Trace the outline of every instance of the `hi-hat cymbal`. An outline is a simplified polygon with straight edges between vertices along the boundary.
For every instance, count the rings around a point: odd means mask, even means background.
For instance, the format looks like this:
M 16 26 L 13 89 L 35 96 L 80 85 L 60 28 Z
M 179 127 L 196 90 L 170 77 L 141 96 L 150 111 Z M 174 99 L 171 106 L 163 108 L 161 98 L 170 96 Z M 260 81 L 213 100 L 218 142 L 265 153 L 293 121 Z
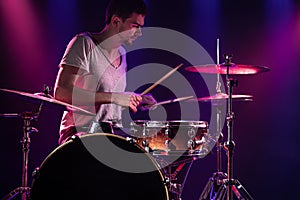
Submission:
M 85 114 L 91 115 L 95 115 L 94 113 L 90 112 L 79 107 L 75 106 L 72 105 L 55 99 L 49 95 L 46 95 L 42 93 L 37 93 L 33 94 L 19 91 L 6 89 L 1 89 L 0 87 L 0 91 L 3 91 L 11 93 L 20 95 L 24 97 L 28 97 L 32 99 L 38 100 L 46 102 L 49 102 L 53 104 L 67 107 L 69 109 L 73 110 L 77 112 L 81 112 Z
M 238 75 L 251 74 L 256 74 L 269 71 L 270 69 L 264 66 L 257 66 L 249 65 L 237 64 L 231 63 L 231 64 L 229 67 L 229 72 L 228 74 Z M 193 72 L 207 73 L 216 74 L 227 74 L 227 65 L 223 64 L 209 64 L 207 65 L 191 66 L 184 68 L 188 71 Z
M 227 100 L 229 97 L 230 96 L 224 93 L 217 93 L 217 94 L 210 96 L 199 98 L 196 99 L 196 101 L 203 102 L 212 101 L 223 100 Z M 253 100 L 253 96 L 251 95 L 241 95 L 233 94 L 232 97 L 232 99 L 236 100 L 247 101 L 251 101 Z

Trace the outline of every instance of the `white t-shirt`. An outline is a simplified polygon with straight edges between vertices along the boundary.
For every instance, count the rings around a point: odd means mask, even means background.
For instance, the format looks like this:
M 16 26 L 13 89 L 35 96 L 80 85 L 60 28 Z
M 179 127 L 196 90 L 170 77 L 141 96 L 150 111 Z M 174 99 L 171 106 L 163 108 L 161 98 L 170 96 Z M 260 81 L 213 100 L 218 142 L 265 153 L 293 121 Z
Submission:
M 126 72 L 127 68 L 125 50 L 122 46 L 118 49 L 121 56 L 121 62 L 118 68 L 113 67 L 103 53 L 103 50 L 99 44 L 92 37 L 90 33 L 82 33 L 75 36 L 69 43 L 62 59 L 60 63 L 60 67 L 64 64 L 80 68 L 78 74 L 79 76 L 75 84 L 76 87 L 94 92 L 124 92 L 126 85 Z M 75 126 L 80 127 L 84 126 L 88 127 L 91 121 L 107 122 L 116 121 L 121 122 L 121 106 L 113 104 L 103 104 L 97 107 L 81 107 L 91 112 L 97 113 L 96 116 L 89 116 L 81 113 L 69 111 L 65 111 L 62 118 L 60 130 L 60 134 L 64 134 L 68 129 Z M 76 104 L 76 93 L 73 93 L 73 103 Z

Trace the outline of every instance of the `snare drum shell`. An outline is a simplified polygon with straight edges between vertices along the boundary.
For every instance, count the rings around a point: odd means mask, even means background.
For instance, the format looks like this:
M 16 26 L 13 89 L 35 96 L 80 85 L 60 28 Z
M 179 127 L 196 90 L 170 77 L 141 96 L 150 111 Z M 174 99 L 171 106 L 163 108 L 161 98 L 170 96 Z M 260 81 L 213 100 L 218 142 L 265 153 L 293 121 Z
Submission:
M 30 197 L 31 200 L 75 199 L 152 199 L 167 200 L 169 199 L 167 187 L 165 185 L 163 175 L 154 159 L 140 147 L 137 144 L 129 142 L 123 138 L 112 134 L 96 133 L 94 134 L 89 134 L 67 142 L 54 150 L 42 163 L 36 177 L 35 177 L 31 188 Z M 131 152 L 144 153 L 143 162 L 151 167 L 154 166 L 157 170 L 144 173 L 132 173 L 120 171 L 112 168 L 95 159 L 84 146 L 82 140 L 87 140 L 96 139 L 100 141 L 99 145 L 101 145 L 101 140 L 107 137 L 116 145 Z M 110 149 L 105 150 L 109 153 Z
M 144 147 L 144 143 L 148 144 L 149 147 L 153 150 L 157 150 L 170 152 L 171 151 L 176 152 L 176 151 L 180 152 L 190 150 L 201 150 L 202 146 L 202 142 L 204 137 L 208 132 L 208 123 L 204 121 L 186 121 L 182 120 L 164 121 L 156 121 L 138 120 L 131 123 L 131 135 L 135 137 L 138 142 L 140 146 Z M 193 141 L 195 144 L 191 147 L 189 147 L 189 141 Z

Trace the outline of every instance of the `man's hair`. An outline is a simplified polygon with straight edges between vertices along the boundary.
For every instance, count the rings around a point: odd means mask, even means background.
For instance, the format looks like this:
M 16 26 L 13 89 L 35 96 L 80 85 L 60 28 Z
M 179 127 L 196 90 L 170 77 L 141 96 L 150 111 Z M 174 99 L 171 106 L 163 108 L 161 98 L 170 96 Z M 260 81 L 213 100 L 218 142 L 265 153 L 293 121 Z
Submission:
M 106 24 L 109 24 L 111 21 L 113 15 L 115 15 L 119 16 L 122 20 L 123 22 L 128 18 L 130 18 L 133 13 L 135 13 L 140 14 L 145 16 L 147 13 L 147 7 L 144 1 L 145 0 L 111 0 L 108 5 L 107 9 L 106 10 Z

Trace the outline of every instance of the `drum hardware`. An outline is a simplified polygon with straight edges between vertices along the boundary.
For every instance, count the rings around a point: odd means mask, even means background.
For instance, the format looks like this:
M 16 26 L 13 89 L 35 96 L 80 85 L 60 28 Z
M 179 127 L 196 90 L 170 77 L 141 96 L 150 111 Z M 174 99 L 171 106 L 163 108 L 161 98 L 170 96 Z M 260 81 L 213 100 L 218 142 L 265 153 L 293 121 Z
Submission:
M 187 156 L 202 157 L 202 148 L 204 143 L 206 142 L 205 137 L 207 134 L 208 123 L 203 121 L 184 121 L 180 120 L 166 121 L 156 121 L 138 120 L 130 123 L 130 134 L 137 139 L 138 143 L 149 152 L 156 156 L 162 155 L 163 156 L 169 155 L 176 156 Z
M 188 170 L 191 166 L 194 159 L 192 158 L 188 159 L 190 160 L 182 159 L 178 159 L 177 161 L 170 163 L 165 159 L 164 159 L 160 156 L 156 156 L 158 157 L 154 157 L 157 162 L 160 166 L 166 166 L 162 168 L 165 179 L 165 183 L 168 189 L 170 196 L 170 200 L 181 200 L 181 196 L 186 177 L 187 177 L 189 170 L 185 172 L 183 172 L 183 181 L 179 180 L 178 174 L 182 171 L 185 165 L 189 163 L 189 165 Z
M 199 200 L 206 200 L 209 195 L 210 199 L 214 199 L 218 200 L 218 198 L 216 198 L 216 194 L 221 186 L 222 185 L 222 181 L 227 178 L 227 174 L 223 172 L 222 171 L 222 158 L 223 140 L 223 136 L 221 124 L 222 105 L 217 103 L 216 107 L 217 125 L 217 131 L 216 136 L 214 140 L 215 143 L 216 141 L 216 159 L 217 157 L 216 163 L 217 167 L 216 170 L 217 170 L 209 179 L 204 188 L 204 189 L 201 194 Z
M 49 93 L 50 88 L 48 86 L 44 86 L 44 92 L 40 93 L 36 93 L 32 94 L 30 93 L 13 90 L 5 89 L 1 89 L 0 87 L 0 91 L 8 92 L 8 93 L 12 94 L 16 94 L 24 98 L 28 98 L 24 100 L 26 100 L 31 99 L 29 100 L 34 100 L 38 103 L 43 102 L 48 102 L 57 106 L 62 106 L 73 111 L 73 112 L 77 112 L 83 114 L 91 115 L 95 115 L 95 113 L 93 113 L 79 107 L 54 99 Z
M 228 91 L 229 95 L 227 109 L 228 107 L 227 117 L 226 117 L 228 132 L 228 136 L 227 140 L 224 145 L 224 149 L 226 150 L 227 154 L 227 179 L 224 180 L 223 184 L 219 190 L 217 194 L 217 198 L 224 193 L 225 193 L 224 188 L 226 189 L 227 197 L 228 200 L 232 200 L 233 198 L 233 191 L 239 199 L 243 198 L 249 200 L 254 200 L 253 199 L 248 193 L 244 187 L 240 184 L 238 180 L 233 178 L 233 157 L 235 146 L 235 144 L 233 140 L 233 129 L 234 115 L 232 105 L 232 97 L 233 87 L 237 86 L 237 79 L 229 78 L 230 70 L 230 66 L 234 66 L 231 62 L 232 56 L 226 55 L 225 56 L 225 66 L 227 66 L 227 70 L 226 79 Z M 245 195 L 246 196 L 241 196 L 239 190 Z M 259 71 L 262 72 L 266 70 L 264 70 Z M 265 68 L 263 69 L 267 69 L 269 68 Z M 258 73 L 258 71 L 255 72 Z
M 226 96 L 227 102 L 227 113 L 226 118 L 228 133 L 228 137 L 226 142 L 222 145 L 221 144 L 223 136 L 220 130 L 220 113 L 217 114 L 218 118 L 217 119 L 218 124 L 217 128 L 220 135 L 218 139 L 217 146 L 217 153 L 218 151 L 217 160 L 217 172 L 212 175 L 214 176 L 210 178 L 203 191 L 199 199 L 200 200 L 205 200 L 210 193 L 210 199 L 225 199 L 227 193 L 227 200 L 233 200 L 233 193 L 240 199 L 253 200 L 253 199 L 243 186 L 242 186 L 238 180 L 233 178 L 233 156 L 234 152 L 235 144 L 233 140 L 233 128 L 234 114 L 232 109 L 233 91 L 233 87 L 237 86 L 237 79 L 229 78 L 229 74 L 241 74 L 245 74 L 243 68 L 232 63 L 231 64 L 232 55 L 224 55 L 225 60 L 225 64 L 217 71 L 219 77 L 219 74 L 223 74 L 222 69 L 223 66 L 226 66 L 226 81 L 228 92 L 228 96 Z M 227 153 L 227 174 L 221 171 L 221 152 L 222 147 L 224 148 Z M 261 72 L 268 71 L 267 68 L 256 68 L 253 72 L 257 73 Z M 229 71 L 234 68 L 233 72 Z M 239 73 L 239 68 L 240 68 L 241 72 Z M 253 74 L 252 72 L 248 74 Z
M 142 141 L 142 145 L 144 148 L 146 152 L 150 152 L 151 151 L 149 147 L 149 143 L 148 139 L 146 139 Z
M 175 183 L 171 183 L 168 177 L 166 176 L 165 175 L 164 183 L 165 185 L 168 189 L 169 194 L 170 198 L 170 200 L 181 200 L 181 194 L 182 188 L 181 184 Z
M 165 179 L 168 180 L 168 185 L 167 183 L 168 190 L 170 194 L 171 198 L 171 200 L 181 200 L 182 186 L 182 184 L 173 182 L 175 180 L 177 180 L 176 176 L 178 172 L 176 173 L 175 174 L 176 170 L 172 175 L 171 168 L 171 166 L 168 166 L 169 169 L 168 170 L 169 172 L 168 173 L 164 172 L 165 174 Z M 182 165 L 184 165 L 183 163 Z M 172 197 L 173 196 L 175 197 Z
M 1 199 L 4 200 L 9 200 L 15 197 L 16 195 L 21 194 L 22 200 L 26 200 L 30 193 L 31 188 L 29 187 L 28 186 L 28 166 L 30 146 L 31 141 L 30 138 L 30 134 L 38 132 L 38 130 L 30 125 L 32 120 L 37 120 L 38 117 L 40 113 L 43 103 L 44 102 L 41 102 L 39 108 L 35 111 L 30 111 L 32 112 L 26 111 L 25 112 L 18 114 L 4 114 L 1 116 L 10 117 L 21 117 L 23 120 L 24 125 L 23 128 L 23 137 L 21 141 L 22 145 L 23 158 L 22 171 L 22 185 L 19 187 L 13 190 L 3 198 Z
M 67 107 L 75 112 L 79 112 L 90 115 L 94 115 L 94 114 L 81 108 L 59 101 L 53 98 L 50 94 L 51 88 L 45 85 L 44 86 L 43 92 L 39 93 L 34 93 L 34 94 L 13 90 L 4 89 L 0 89 L 0 91 L 7 92 L 11 94 L 16 94 L 20 96 L 31 100 L 35 100 L 39 105 L 38 109 L 35 111 L 26 111 L 22 113 L 18 114 L 1 114 L 0 116 L 7 117 L 22 117 L 24 125 L 23 128 L 23 137 L 21 142 L 22 144 L 23 157 L 22 174 L 22 186 L 15 189 L 5 196 L 2 200 L 9 200 L 16 196 L 16 195 L 21 194 L 22 196 L 22 200 L 26 200 L 27 196 L 30 194 L 31 188 L 27 186 L 28 182 L 28 158 L 30 147 L 30 134 L 37 132 L 39 131 L 30 125 L 32 120 L 37 120 L 38 117 L 45 102 L 48 102 L 55 105 Z
M 213 173 L 213 176 L 209 178 L 209 180 L 206 185 L 200 196 L 199 200 L 206 200 L 209 195 L 211 200 L 212 199 L 216 199 L 215 197 L 215 193 L 217 192 L 221 185 L 223 180 L 227 177 L 226 173 L 222 172 L 222 160 L 223 138 L 222 128 L 221 123 L 222 109 L 224 106 L 224 100 L 228 99 L 228 95 L 221 92 L 221 89 L 220 74 L 217 74 L 216 94 L 212 96 L 201 98 L 196 99 L 201 102 L 213 101 L 212 104 L 216 109 L 216 126 L 217 124 L 216 130 L 216 134 L 214 135 L 210 138 L 216 145 L 216 152 L 217 150 L 216 156 L 217 160 L 216 161 L 217 168 L 217 172 Z M 251 100 L 253 96 L 249 95 L 235 95 L 234 98 L 241 100 Z

